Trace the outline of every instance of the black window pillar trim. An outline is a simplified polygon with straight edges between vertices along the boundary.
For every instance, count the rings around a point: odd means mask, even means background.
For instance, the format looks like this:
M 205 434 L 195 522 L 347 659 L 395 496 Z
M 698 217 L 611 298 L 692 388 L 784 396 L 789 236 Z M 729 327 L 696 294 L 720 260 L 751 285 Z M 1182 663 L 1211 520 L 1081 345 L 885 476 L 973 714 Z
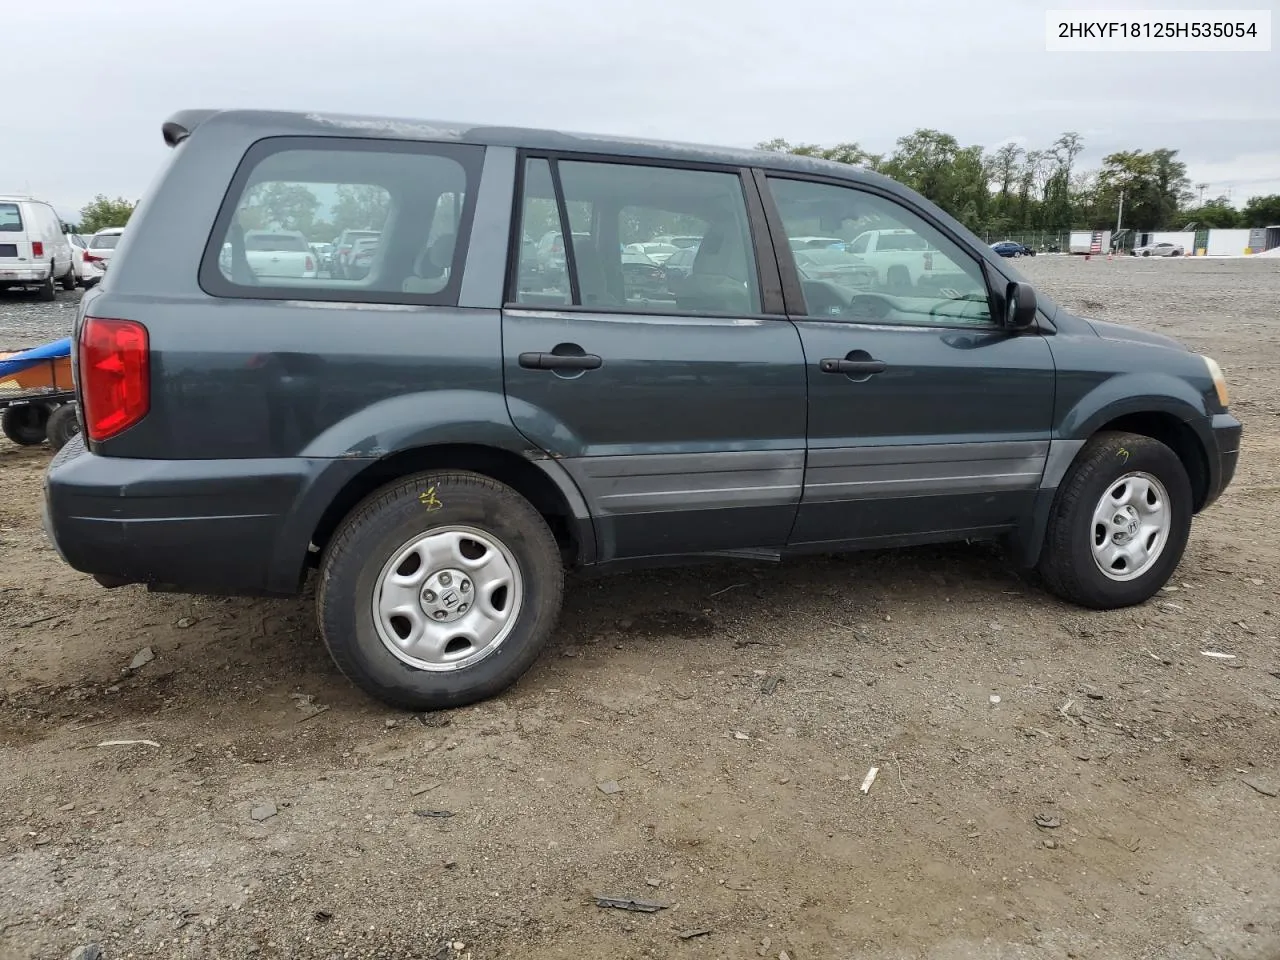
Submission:
M 785 228 L 781 216 L 768 184 L 768 172 L 761 168 L 752 168 L 752 173 L 773 255 L 774 269 L 779 279 L 779 291 L 782 303 L 782 312 L 792 317 L 803 317 L 808 314 L 793 256 L 783 256 L 790 251 Z
M 553 191 L 556 199 L 558 217 L 560 221 L 562 238 L 565 252 L 566 270 L 569 282 L 571 304 L 581 306 L 581 300 L 573 236 L 560 174 L 557 157 L 548 158 Z

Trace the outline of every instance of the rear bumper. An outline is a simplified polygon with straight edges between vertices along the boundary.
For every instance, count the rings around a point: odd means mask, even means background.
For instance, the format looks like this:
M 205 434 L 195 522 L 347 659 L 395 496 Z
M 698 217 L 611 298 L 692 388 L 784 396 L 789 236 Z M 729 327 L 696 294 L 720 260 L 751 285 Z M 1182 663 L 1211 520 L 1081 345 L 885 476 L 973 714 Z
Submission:
M 12 264 L 0 265 L 0 284 L 24 284 L 41 283 L 48 279 L 51 272 L 48 264 L 31 263 L 22 265 Z
M 297 591 L 305 571 L 310 539 L 323 512 L 342 485 L 369 462 L 302 458 L 227 460 L 144 460 L 95 456 L 86 450 L 79 436 L 67 444 L 51 464 L 45 481 L 44 522 L 46 533 L 65 562 L 76 569 L 112 583 L 145 583 L 184 591 L 229 594 L 289 594 Z

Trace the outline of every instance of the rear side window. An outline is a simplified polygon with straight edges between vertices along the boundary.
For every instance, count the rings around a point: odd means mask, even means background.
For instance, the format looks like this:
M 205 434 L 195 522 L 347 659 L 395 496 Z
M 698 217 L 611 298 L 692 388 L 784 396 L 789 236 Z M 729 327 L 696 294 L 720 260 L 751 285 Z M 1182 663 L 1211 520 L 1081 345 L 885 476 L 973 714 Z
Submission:
M 94 236 L 89 243 L 90 249 L 114 249 L 117 245 L 121 236 L 120 234 L 100 234 Z
M 601 312 L 635 312 L 653 314 L 755 315 L 761 311 L 761 296 L 741 176 L 733 172 L 630 163 L 531 158 L 526 163 L 522 193 L 521 234 L 539 239 L 532 245 L 520 245 L 511 300 L 525 306 L 575 305 Z M 660 238 L 678 234 L 697 246 L 688 269 L 668 271 L 664 265 L 681 250 Z
M 23 223 L 19 207 L 12 203 L 0 203 L 0 232 L 23 232 Z
M 201 286 L 213 296 L 270 299 L 438 304 L 456 304 L 483 148 L 478 146 L 290 137 L 266 139 L 254 145 L 241 163 L 218 217 L 200 269 Z M 311 244 L 333 243 L 331 255 L 317 258 Z

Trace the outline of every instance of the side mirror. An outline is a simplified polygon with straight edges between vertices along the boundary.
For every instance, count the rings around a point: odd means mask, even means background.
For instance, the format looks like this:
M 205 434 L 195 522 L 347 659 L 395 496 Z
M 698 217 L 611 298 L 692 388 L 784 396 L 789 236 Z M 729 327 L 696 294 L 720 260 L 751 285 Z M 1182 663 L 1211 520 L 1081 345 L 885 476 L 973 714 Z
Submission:
M 1036 315 L 1036 298 L 1034 288 L 1028 283 L 1010 282 L 1006 289 L 1006 304 L 1004 325 L 1007 329 L 1016 330 L 1026 329 L 1034 323 Z

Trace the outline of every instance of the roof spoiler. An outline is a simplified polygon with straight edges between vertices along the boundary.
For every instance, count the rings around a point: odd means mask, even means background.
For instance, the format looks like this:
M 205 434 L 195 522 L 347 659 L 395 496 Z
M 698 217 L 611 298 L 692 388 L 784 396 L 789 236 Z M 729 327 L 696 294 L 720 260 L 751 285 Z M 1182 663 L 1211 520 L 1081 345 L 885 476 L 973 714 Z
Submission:
M 189 137 L 200 124 L 221 111 L 212 109 L 191 109 L 177 112 L 162 124 L 162 132 L 166 146 L 175 147 Z

